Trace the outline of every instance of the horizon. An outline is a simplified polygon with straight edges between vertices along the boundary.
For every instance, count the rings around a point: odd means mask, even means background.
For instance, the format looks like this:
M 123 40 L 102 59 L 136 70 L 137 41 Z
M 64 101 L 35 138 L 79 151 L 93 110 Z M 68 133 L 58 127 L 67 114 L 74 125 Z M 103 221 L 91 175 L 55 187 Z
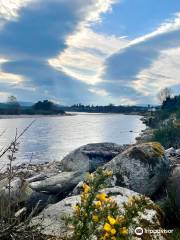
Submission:
M 93 107 L 100 106 L 108 106 L 112 105 L 116 107 L 122 107 L 120 106 L 125 107 L 157 107 L 161 105 L 162 104 L 147 104 L 143 103 L 145 104 L 126 105 L 124 104 L 118 105 L 110 103 L 109 103 L 105 105 L 101 105 L 97 103 L 98 104 L 91 104 L 75 103 L 67 105 L 63 105 L 63 104 L 52 101 L 47 99 L 42 99 L 44 100 L 38 100 L 34 102 L 28 101 L 18 101 L 17 99 L 17 101 L 20 105 L 21 106 L 32 106 L 38 102 L 49 101 L 56 105 L 64 107 L 70 107 L 78 105 L 87 106 L 95 106 Z M 8 104 L 8 102 L 7 101 L 4 101 L 0 102 L 0 104 Z
M 61 105 L 69 106 L 79 103 L 86 105 L 106 105 L 110 104 L 126 106 L 159 105 L 157 94 L 162 88 L 170 87 L 175 95 L 180 93 L 180 15 L 180 2 L 176 0 L 169 2 L 160 1 L 126 0 L 58 0 L 12 0 L 8 1 L 0 0 L 0 102 L 5 101 L 10 94 L 16 96 L 19 102 L 35 102 L 39 100 L 48 99 Z

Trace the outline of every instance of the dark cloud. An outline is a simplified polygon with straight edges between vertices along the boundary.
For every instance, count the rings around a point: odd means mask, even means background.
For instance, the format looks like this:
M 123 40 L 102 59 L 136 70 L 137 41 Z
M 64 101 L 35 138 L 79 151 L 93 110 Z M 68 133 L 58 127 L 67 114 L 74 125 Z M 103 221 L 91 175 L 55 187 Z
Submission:
M 25 87 L 34 87 L 36 90 L 33 95 L 38 95 L 39 98 L 47 97 L 51 98 L 62 99 L 65 103 L 70 104 L 73 102 L 77 103 L 82 102 L 87 102 L 91 100 L 92 94 L 91 95 L 87 88 L 87 85 L 69 77 L 62 72 L 58 71 L 54 69 L 44 61 L 23 60 L 19 61 L 9 62 L 4 65 L 3 70 L 8 72 L 11 71 L 11 73 L 17 74 L 21 73 L 22 75 L 27 76 L 27 78 L 24 84 Z M 22 94 L 24 90 L 16 89 L 17 86 L 15 86 L 14 92 L 22 93 L 19 95 L 26 97 L 26 94 Z
M 54 0 L 48 1 L 41 0 L 35 4 L 21 9 L 20 15 L 18 21 L 11 21 L 7 23 L 5 27 L 0 33 L 0 53 L 17 58 L 20 57 L 32 57 L 43 58 L 52 57 L 65 48 L 65 38 L 75 30 L 80 21 L 84 19 L 86 10 L 85 6 L 92 1 L 87 1 L 87 4 L 80 4 L 80 0 L 75 0 L 70 4 L 70 0 L 64 1 L 58 1 Z M 84 6 L 84 12 L 82 10 Z
M 180 29 L 173 31 L 172 32 L 170 28 L 168 32 L 160 33 L 144 40 L 131 45 L 126 48 L 122 50 L 118 53 L 111 56 L 106 62 L 106 67 L 105 72 L 103 78 L 105 79 L 118 80 L 124 82 L 130 82 L 136 79 L 137 74 L 142 70 L 148 68 L 160 55 L 162 50 L 166 50 L 172 48 L 178 47 L 180 44 Z
M 23 99 L 30 97 L 34 99 L 43 98 L 47 97 L 52 98 L 62 99 L 67 103 L 89 101 L 93 95 L 88 91 L 87 86 L 83 83 L 67 76 L 62 72 L 56 70 L 48 64 L 47 60 L 52 57 L 56 56 L 66 48 L 65 39 L 76 30 L 79 23 L 85 19 L 89 7 L 94 4 L 94 0 L 89 0 L 85 1 L 77 0 L 70 1 L 71 0 L 40 0 L 21 9 L 18 21 L 8 21 L 2 31 L 0 31 L 0 56 L 4 56 L 7 58 L 14 59 L 3 64 L 1 69 L 5 72 L 16 74 L 23 76 L 25 80 L 22 86 L 11 85 L 11 89 L 6 89 L 18 95 Z M 32 87 L 36 89 L 36 91 L 29 91 Z

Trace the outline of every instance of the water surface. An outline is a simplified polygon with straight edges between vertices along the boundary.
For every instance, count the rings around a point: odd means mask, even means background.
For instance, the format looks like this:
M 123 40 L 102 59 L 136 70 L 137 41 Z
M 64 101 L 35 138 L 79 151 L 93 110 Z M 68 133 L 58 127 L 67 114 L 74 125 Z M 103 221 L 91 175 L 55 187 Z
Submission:
M 113 142 L 119 144 L 127 144 L 134 143 L 136 138 L 145 127 L 145 125 L 140 121 L 141 116 L 114 114 L 92 114 L 83 113 L 73 116 L 40 117 L 36 117 L 36 121 L 34 123 L 21 139 L 17 158 L 18 162 L 28 162 L 33 153 L 32 162 L 46 162 L 60 160 L 69 152 L 85 144 L 103 142 Z M 17 128 L 19 132 L 29 124 L 33 120 L 29 118 L 18 118 L 14 119 L 0 119 L 0 134 L 3 130 L 7 130 L 0 138 L 0 147 L 6 146 L 14 136 Z M 5 158 L 3 158 L 0 165 L 4 164 Z

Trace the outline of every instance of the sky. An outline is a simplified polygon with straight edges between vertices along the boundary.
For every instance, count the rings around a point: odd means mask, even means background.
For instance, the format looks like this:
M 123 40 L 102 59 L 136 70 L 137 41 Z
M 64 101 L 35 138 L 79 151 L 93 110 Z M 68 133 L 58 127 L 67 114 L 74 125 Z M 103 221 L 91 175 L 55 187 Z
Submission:
M 180 0 L 153 0 L 149 1 L 139 0 L 15 0 L 0 0 L 0 102 L 6 101 L 9 95 L 15 95 L 19 101 L 35 102 L 39 100 L 48 99 L 63 105 L 68 105 L 80 103 L 87 104 L 99 104 L 131 105 L 158 104 L 157 93 L 166 86 L 172 88 L 174 94 L 180 94 Z

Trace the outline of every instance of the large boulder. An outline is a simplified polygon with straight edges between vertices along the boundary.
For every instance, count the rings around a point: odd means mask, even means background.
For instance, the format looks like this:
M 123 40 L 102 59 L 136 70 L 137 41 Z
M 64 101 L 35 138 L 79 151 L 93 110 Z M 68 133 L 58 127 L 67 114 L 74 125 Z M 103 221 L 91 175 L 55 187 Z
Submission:
M 51 194 L 62 194 L 69 193 L 79 182 L 84 180 L 85 179 L 87 175 L 86 173 L 76 172 L 63 172 L 58 174 L 41 181 L 38 181 L 30 183 L 30 187 L 34 190 L 38 192 L 45 192 Z
M 71 235 L 71 231 L 68 230 L 64 218 L 72 216 L 74 207 L 80 200 L 80 195 L 76 195 L 78 196 L 73 196 L 65 199 L 55 204 L 49 206 L 45 209 L 36 217 L 32 221 L 32 225 L 40 225 L 41 232 L 46 235 L 58 237 L 63 238 L 63 239 L 68 236 Z M 150 200 L 150 204 L 147 209 L 142 212 L 138 212 L 137 217 L 133 218 L 136 223 L 136 226 L 132 226 L 129 230 L 133 231 L 132 234 L 134 234 L 135 227 L 138 226 L 149 228 L 148 227 L 153 225 L 153 229 L 161 229 L 161 224 L 163 217 L 161 212 L 155 204 Z M 134 196 L 138 196 L 138 193 L 132 191 L 124 188 L 118 187 L 110 188 L 103 190 L 107 195 L 117 202 L 119 207 L 123 209 L 123 203 L 127 202 L 130 197 Z M 150 234 L 148 239 L 156 239 L 154 235 Z M 164 238 L 161 234 L 159 239 L 165 240 L 165 236 Z M 136 238 L 135 236 L 131 239 L 135 240 Z
M 61 167 L 63 171 L 91 171 L 89 172 L 95 171 L 97 167 L 102 166 L 106 163 L 113 159 L 114 157 L 123 151 L 127 148 L 127 144 L 122 146 L 112 143 L 96 143 L 94 144 L 88 144 L 77 149 L 72 152 L 66 156 L 64 158 L 61 162 Z
M 168 196 L 171 203 L 171 207 L 175 209 L 174 210 L 179 219 L 180 219 L 180 165 L 176 165 L 172 171 L 172 172 L 167 182 L 167 186 Z
M 116 181 L 116 185 L 125 187 L 132 190 L 148 196 L 152 196 L 159 188 L 167 178 L 169 174 L 170 168 L 170 163 L 168 159 L 165 155 L 163 147 L 159 143 L 153 142 L 145 143 L 133 146 L 122 153 L 118 155 L 112 160 L 103 167 L 108 168 L 113 171 L 117 179 Z

